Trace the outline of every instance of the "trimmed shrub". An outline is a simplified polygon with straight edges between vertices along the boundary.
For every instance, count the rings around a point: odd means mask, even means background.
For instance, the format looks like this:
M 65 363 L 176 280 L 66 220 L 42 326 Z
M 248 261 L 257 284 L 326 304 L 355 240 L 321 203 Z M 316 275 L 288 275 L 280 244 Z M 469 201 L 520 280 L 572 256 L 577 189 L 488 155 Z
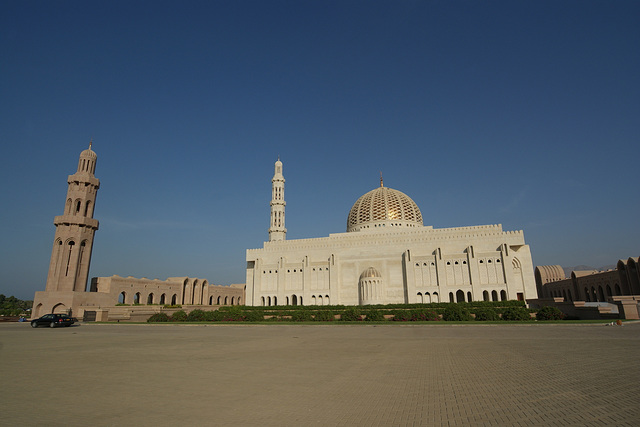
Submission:
M 372 308 L 364 311 L 363 313 L 365 316 L 364 320 L 367 321 L 384 321 L 386 320 L 383 313 L 379 310 Z
M 436 321 L 440 320 L 438 314 L 434 310 L 423 308 L 418 309 L 410 310 L 411 321 Z
M 443 320 L 448 321 L 468 321 L 473 320 L 468 310 L 460 305 L 455 303 L 451 304 L 451 302 L 448 307 L 445 308 L 443 315 Z
M 356 307 L 347 307 L 341 314 L 341 321 L 358 321 L 362 320 L 362 318 L 360 314 L 360 309 Z
M 184 310 L 180 310 L 176 312 L 171 316 L 171 321 L 174 322 L 183 322 L 187 321 L 188 316 L 186 312 Z
M 317 312 L 316 311 L 314 318 L 315 321 L 334 321 L 335 319 L 334 313 L 328 310 L 321 310 Z
M 222 321 L 223 319 L 223 315 L 219 310 L 216 310 L 212 311 L 208 311 L 204 312 L 204 320 L 212 322 L 217 321 Z
M 169 317 L 166 313 L 156 313 L 149 317 L 147 320 L 148 323 L 163 322 L 169 322 L 170 318 Z
M 228 307 L 218 309 L 222 314 L 222 321 L 242 321 L 245 319 L 243 310 L 238 306 L 234 306 L 226 308 Z
M 244 310 L 243 312 L 244 320 L 246 321 L 253 322 L 264 321 L 264 312 L 261 310 Z
M 538 310 L 536 314 L 536 320 L 542 321 L 547 320 L 561 320 L 565 318 L 565 315 L 556 307 L 549 306 L 545 306 Z
M 206 319 L 206 314 L 203 310 L 197 309 L 192 311 L 187 315 L 187 321 L 193 322 L 200 321 L 205 321 Z
M 292 320 L 293 321 L 298 322 L 311 321 L 313 320 L 311 312 L 307 310 L 299 310 L 292 312 L 291 316 Z
M 395 321 L 410 321 L 413 319 L 409 310 L 396 310 L 392 312 L 393 316 L 392 320 Z
M 509 307 L 503 310 L 502 316 L 502 320 L 515 321 L 523 321 L 532 320 L 528 310 L 524 307 Z
M 481 308 L 474 310 L 475 314 L 475 321 L 495 321 L 500 320 L 500 317 L 496 310 L 492 308 Z

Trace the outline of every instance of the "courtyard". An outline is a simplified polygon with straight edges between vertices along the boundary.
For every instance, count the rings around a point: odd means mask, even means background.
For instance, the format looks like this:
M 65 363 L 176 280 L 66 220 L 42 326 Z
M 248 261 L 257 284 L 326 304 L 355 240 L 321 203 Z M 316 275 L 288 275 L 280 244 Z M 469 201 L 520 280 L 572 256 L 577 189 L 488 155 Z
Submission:
M 600 324 L 418 325 L 191 325 L 83 324 L 61 329 L 31 328 L 28 323 L 0 323 L 0 371 L 4 394 L 0 402 L 3 425 L 104 426 L 118 425 L 355 426 L 424 426 L 637 425 L 640 418 L 640 323 L 632 322 L 617 327 Z

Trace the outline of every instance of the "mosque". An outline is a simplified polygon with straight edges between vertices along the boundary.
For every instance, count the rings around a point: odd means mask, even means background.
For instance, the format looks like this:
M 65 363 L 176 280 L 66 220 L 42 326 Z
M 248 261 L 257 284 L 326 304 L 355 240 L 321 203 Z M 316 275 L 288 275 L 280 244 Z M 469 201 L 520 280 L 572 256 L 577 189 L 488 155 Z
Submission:
M 54 217 L 56 230 L 45 291 L 35 293 L 33 317 L 47 313 L 71 313 L 86 320 L 141 320 L 167 306 L 180 306 L 187 311 L 195 308 L 214 309 L 222 305 L 276 306 L 281 305 L 354 305 L 476 301 L 525 300 L 537 297 L 530 248 L 525 243 L 522 231 L 503 231 L 501 225 L 490 225 L 437 229 L 424 225 L 420 209 L 410 197 L 400 191 L 385 187 L 381 177 L 380 186 L 357 199 L 347 216 L 347 232 L 319 238 L 286 240 L 283 163 L 278 159 L 272 181 L 271 215 L 268 240 L 261 249 L 247 249 L 246 283 L 227 286 L 214 285 L 204 278 L 172 277 L 165 280 L 114 276 L 92 278 L 89 290 L 87 285 L 94 235 L 100 224 L 93 216 L 99 181 L 95 176 L 97 154 L 90 147 L 81 152 L 76 173 L 67 177 L 68 188 L 63 215 Z
M 331 234 L 327 237 L 286 240 L 283 163 L 278 159 L 272 180 L 271 216 L 268 240 L 261 249 L 247 249 L 246 291 L 245 304 L 256 306 L 299 305 L 366 305 L 373 304 L 519 300 L 524 301 L 537 298 L 531 254 L 522 231 L 503 231 L 501 224 L 438 229 L 424 225 L 420 209 L 410 197 L 400 191 L 385 187 L 381 177 L 380 186 L 359 197 L 347 215 L 346 233 Z

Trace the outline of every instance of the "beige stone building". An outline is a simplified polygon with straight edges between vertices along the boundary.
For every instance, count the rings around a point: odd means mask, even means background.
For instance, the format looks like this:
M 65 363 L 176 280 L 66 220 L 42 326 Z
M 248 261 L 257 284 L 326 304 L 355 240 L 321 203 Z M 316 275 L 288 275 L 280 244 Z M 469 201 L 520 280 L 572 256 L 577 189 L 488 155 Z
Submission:
M 591 270 L 581 271 L 572 271 L 570 277 L 566 277 L 563 268 L 558 265 L 535 267 L 535 278 L 539 299 L 532 304 L 536 307 L 547 305 L 555 305 L 568 315 L 584 318 L 596 318 L 617 313 L 615 317 L 632 318 L 638 318 L 638 306 L 640 302 L 640 275 L 638 267 L 639 257 L 631 257 L 626 260 L 619 260 L 614 270 L 604 271 Z
M 490 225 L 437 229 L 424 225 L 421 211 L 414 201 L 404 193 L 384 186 L 381 178 L 380 186 L 358 198 L 347 215 L 347 232 L 319 238 L 286 240 L 283 164 L 278 158 L 272 182 L 271 217 L 268 241 L 259 249 L 247 249 L 246 304 L 257 306 L 290 305 L 320 305 L 335 304 L 352 305 L 473 301 L 524 300 L 537 297 L 530 251 L 522 231 L 504 231 L 500 225 Z
M 88 292 L 86 292 L 94 235 L 100 224 L 93 216 L 97 192 L 101 184 L 95 175 L 97 156 L 90 144 L 89 148 L 81 152 L 76 173 L 68 177 L 68 188 L 63 215 L 54 217 L 56 230 L 45 290 L 35 293 L 32 317 L 38 317 L 47 313 L 70 313 L 74 316 L 100 320 L 129 319 L 143 320 L 154 312 L 160 311 L 164 305 L 180 305 L 187 310 L 197 308 L 214 309 L 221 305 L 239 305 L 244 303 L 244 285 L 223 286 L 211 284 L 205 279 L 182 277 L 174 277 L 164 280 L 115 276 L 93 278 Z

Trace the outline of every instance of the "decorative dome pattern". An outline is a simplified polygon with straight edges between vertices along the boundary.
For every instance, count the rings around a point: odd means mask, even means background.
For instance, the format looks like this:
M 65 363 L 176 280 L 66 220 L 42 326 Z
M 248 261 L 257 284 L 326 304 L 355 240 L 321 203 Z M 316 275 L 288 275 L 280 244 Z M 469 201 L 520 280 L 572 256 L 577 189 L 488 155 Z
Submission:
M 379 271 L 373 267 L 369 267 L 361 274 L 360 279 L 373 278 L 380 278 L 382 277 Z
M 347 232 L 358 231 L 366 228 L 391 226 L 408 227 L 423 226 L 423 220 L 420 210 L 414 201 L 407 195 L 399 191 L 389 188 L 381 186 L 365 194 L 358 199 L 352 207 L 349 213 L 347 224 Z

